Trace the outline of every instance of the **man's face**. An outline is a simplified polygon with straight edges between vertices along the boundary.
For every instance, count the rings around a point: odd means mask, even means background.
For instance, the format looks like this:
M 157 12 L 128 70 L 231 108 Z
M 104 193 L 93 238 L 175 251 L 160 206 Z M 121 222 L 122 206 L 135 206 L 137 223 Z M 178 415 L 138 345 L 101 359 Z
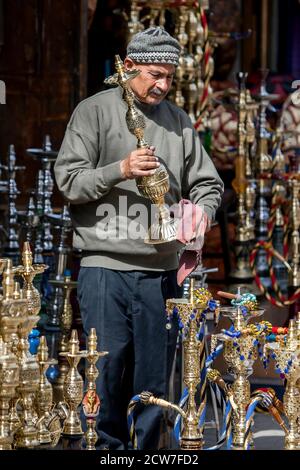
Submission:
M 130 70 L 134 68 L 140 70 L 140 74 L 137 77 L 130 81 L 130 86 L 135 95 L 141 102 L 153 105 L 157 105 L 165 98 L 171 87 L 175 71 L 175 66 L 171 64 L 135 64 L 130 58 L 126 58 L 124 62 L 125 67 Z

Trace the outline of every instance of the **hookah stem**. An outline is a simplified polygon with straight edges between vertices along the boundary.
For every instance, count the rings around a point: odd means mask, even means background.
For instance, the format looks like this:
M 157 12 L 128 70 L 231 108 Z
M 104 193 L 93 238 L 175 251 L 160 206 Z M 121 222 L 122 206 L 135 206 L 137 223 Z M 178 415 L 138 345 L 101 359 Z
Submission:
M 204 410 L 206 406 L 206 402 L 207 396 L 206 392 L 207 382 L 207 372 L 205 364 L 206 358 L 206 354 L 204 344 L 205 339 L 204 337 L 202 341 L 203 343 L 200 359 L 201 383 L 200 381 L 201 386 L 200 391 L 200 407 L 199 411 Z M 201 431 L 203 428 L 205 423 L 203 422 L 201 426 Z
M 251 399 L 248 405 L 247 412 L 245 418 L 245 424 L 244 445 L 244 450 L 248 450 L 249 446 L 249 443 L 251 435 L 251 428 L 255 409 L 258 404 L 259 403 L 264 399 L 263 394 L 260 394 Z
M 223 297 L 229 299 L 238 299 L 239 295 L 237 294 L 235 294 L 227 292 L 222 291 L 218 291 L 217 294 L 218 295 L 221 297 Z

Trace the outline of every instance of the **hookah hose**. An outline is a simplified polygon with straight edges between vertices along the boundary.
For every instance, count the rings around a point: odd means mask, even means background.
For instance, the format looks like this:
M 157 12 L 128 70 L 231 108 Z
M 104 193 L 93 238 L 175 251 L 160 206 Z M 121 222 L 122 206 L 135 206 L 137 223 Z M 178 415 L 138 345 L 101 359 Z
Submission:
M 279 412 L 283 412 L 283 405 L 281 401 L 276 397 L 275 391 L 271 388 L 265 389 L 258 389 L 252 394 L 252 398 L 247 409 L 246 418 L 245 417 L 246 427 L 244 441 L 244 450 L 249 450 L 250 444 L 250 432 L 253 418 L 256 407 L 266 408 L 268 411 L 274 418 L 282 428 L 286 434 L 288 431 L 282 418 L 281 417 Z
M 284 407 L 282 401 L 277 398 L 275 390 L 272 388 L 259 388 L 254 391 L 251 395 L 251 397 L 253 397 L 262 392 L 264 393 L 268 393 L 272 398 L 272 406 L 273 406 L 277 409 L 279 413 L 284 413 Z M 269 407 L 267 407 L 265 403 L 263 402 L 262 402 L 257 405 L 257 407 L 256 411 L 262 413 L 266 413 L 270 412 Z
M 257 285 L 260 290 L 264 295 L 272 304 L 276 306 L 283 307 L 295 303 L 300 297 L 300 287 L 293 293 L 291 297 L 287 298 L 282 294 L 274 273 L 274 269 L 272 264 L 272 260 L 273 256 L 275 256 L 286 264 L 282 257 L 272 246 L 270 242 L 262 241 L 256 242 L 256 244 L 250 255 L 250 265 Z M 267 252 L 267 258 L 270 275 L 271 280 L 273 289 L 275 293 L 275 297 L 270 294 L 267 289 L 263 284 L 255 268 L 255 262 L 258 250 L 262 248 Z
M 223 413 L 223 425 L 221 434 L 219 439 L 216 445 L 209 448 L 205 448 L 204 450 L 217 450 L 227 441 L 227 447 L 230 448 L 231 444 L 231 419 L 232 407 L 230 401 L 226 401 L 222 392 L 216 384 L 216 395 L 218 402 L 222 409 Z M 138 444 L 137 437 L 135 429 L 134 420 L 134 412 L 136 407 L 141 401 L 141 393 L 133 397 L 130 402 L 128 407 L 127 416 L 128 427 L 131 441 L 134 449 L 138 449 Z M 180 439 L 180 427 L 181 423 L 177 421 L 176 431 L 174 425 L 174 431 L 177 443 Z M 184 396 L 185 403 L 188 395 Z
M 288 228 L 288 216 L 283 217 L 284 224 L 283 225 L 284 229 L 283 248 L 283 256 L 275 250 L 272 244 L 272 239 L 273 231 L 275 226 L 276 210 L 277 207 L 282 205 L 282 198 L 276 198 L 276 192 L 272 198 L 270 218 L 268 225 L 268 236 L 267 241 L 258 241 L 250 254 L 250 265 L 253 272 L 256 284 L 265 297 L 274 305 L 281 307 L 293 304 L 300 296 L 300 288 L 295 291 L 290 298 L 286 298 L 281 291 L 280 287 L 275 275 L 272 260 L 275 255 L 289 270 L 291 268 L 287 262 L 287 258 L 289 250 L 288 239 L 289 232 Z M 255 265 L 256 256 L 259 249 L 264 249 L 267 253 L 267 261 L 269 269 L 271 282 L 275 296 L 271 296 L 271 295 L 262 283 L 260 278 L 256 272 Z
M 141 403 L 141 395 L 137 393 L 130 401 L 127 411 L 127 422 L 130 438 L 130 442 L 131 440 L 134 449 L 138 448 L 137 436 L 135 431 L 134 414 L 135 409 L 137 405 L 137 404 Z
M 269 394 L 264 392 L 260 392 L 251 399 L 247 409 L 245 420 L 245 425 L 244 446 L 244 450 L 249 450 L 250 444 L 250 433 L 255 410 L 257 405 L 261 402 L 264 402 L 265 406 L 267 407 L 271 405 L 272 403 L 272 398 Z
M 130 401 L 127 411 L 127 421 L 130 438 L 134 449 L 138 449 L 138 444 L 135 429 L 134 414 L 136 406 L 141 402 L 141 394 L 136 394 Z M 205 362 L 205 367 L 201 370 L 205 370 L 205 377 L 206 375 L 207 369 L 218 355 L 220 354 L 223 348 L 223 344 L 219 344 L 216 348 L 207 358 Z M 180 439 L 181 420 L 181 416 L 182 415 L 178 414 L 175 421 L 174 428 L 174 435 L 178 443 Z M 183 392 L 179 403 L 179 407 L 183 409 L 187 402 L 189 394 L 188 393 L 188 388 L 186 387 Z M 216 397 L 219 403 L 223 403 L 222 400 L 222 393 L 217 389 Z M 201 423 L 205 420 L 205 413 L 202 412 L 199 418 L 199 427 L 201 427 Z M 230 413 L 230 407 L 226 412 L 226 407 L 227 406 L 223 405 L 223 414 Z M 201 381 L 204 382 L 204 376 L 202 375 Z M 219 447 L 225 442 L 225 438 L 219 446 Z M 225 432 L 223 430 L 221 438 Z M 221 437 L 219 441 L 220 443 Z
M 227 443 L 227 449 L 230 449 L 232 440 L 232 419 L 231 421 L 232 413 L 232 405 L 229 399 L 226 399 L 225 391 L 221 389 L 221 387 L 216 383 L 212 381 L 212 386 L 215 392 L 215 395 L 219 405 L 222 410 L 223 420 L 222 430 L 218 441 L 215 446 L 210 447 L 203 450 L 217 450 L 221 448 L 226 441 Z

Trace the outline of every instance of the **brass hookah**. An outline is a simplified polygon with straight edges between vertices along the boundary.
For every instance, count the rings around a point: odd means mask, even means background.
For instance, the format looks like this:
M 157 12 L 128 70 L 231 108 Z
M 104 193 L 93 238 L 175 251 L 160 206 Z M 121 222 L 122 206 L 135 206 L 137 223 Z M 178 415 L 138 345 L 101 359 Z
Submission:
M 57 363 L 57 360 L 49 358 L 48 352 L 48 348 L 45 336 L 41 336 L 37 354 L 40 371 L 40 379 L 35 398 L 35 405 L 38 415 L 37 427 L 38 431 L 38 440 L 41 445 L 51 445 L 53 448 L 57 444 L 60 437 L 61 431 L 60 421 L 57 415 L 52 413 L 53 407 L 53 390 L 51 385 L 47 378 L 46 373 L 49 366 Z
M 6 344 L 6 349 L 9 354 L 12 365 L 12 370 L 16 369 L 13 364 L 17 363 L 18 373 L 17 380 L 10 384 L 10 392 L 8 389 L 8 395 L 12 400 L 12 407 L 18 402 L 21 410 L 18 416 L 15 409 L 14 413 L 9 409 L 5 419 L 10 432 L 10 436 L 13 436 L 13 442 L 10 441 L 9 446 L 20 447 L 31 447 L 38 445 L 37 436 L 37 431 L 35 425 L 37 416 L 34 409 L 34 396 L 39 380 L 39 372 L 36 360 L 29 352 L 29 346 L 27 338 L 29 332 L 36 323 L 39 317 L 35 315 L 28 315 L 28 311 L 30 307 L 30 300 L 21 294 L 18 283 L 14 283 L 14 274 L 20 270 L 12 266 L 12 260 L 6 260 L 6 267 L 3 272 L 3 296 L 1 300 L 2 320 L 2 336 Z
M 33 264 L 32 252 L 30 246 L 29 242 L 24 242 L 22 253 L 22 259 L 23 265 L 16 267 L 16 273 L 21 275 L 23 279 L 24 283 L 22 290 L 24 295 L 28 301 L 28 315 L 38 315 L 41 307 L 41 302 L 40 295 L 37 289 L 33 286 L 33 281 L 36 275 L 43 273 L 48 267 L 46 264 Z
M 0 450 L 11 450 L 13 445 L 13 435 L 11 432 L 9 418 L 10 402 L 15 396 L 16 392 L 16 388 L 19 382 L 19 365 L 14 352 L 14 348 L 16 344 L 17 329 L 22 320 L 24 314 L 28 305 L 26 300 L 21 300 L 14 295 L 19 286 L 14 285 L 14 277 L 11 260 L 0 260 L 7 266 L 3 273 L 3 294 L 0 298 Z
M 39 445 L 36 425 L 38 417 L 35 407 L 34 398 L 39 385 L 40 377 L 39 365 L 36 357 L 29 352 L 28 334 L 36 325 L 39 319 L 38 315 L 41 303 L 39 293 L 33 285 L 33 280 L 36 275 L 43 272 L 46 268 L 46 265 L 32 264 L 32 254 L 29 243 L 25 242 L 23 246 L 22 257 L 23 265 L 14 268 L 14 272 L 22 276 L 24 283 L 22 293 L 27 302 L 26 310 L 26 314 L 18 328 L 18 334 L 19 340 L 17 350 L 17 355 L 19 366 L 19 382 L 16 388 L 17 394 L 17 401 L 22 411 L 19 417 L 21 425 L 17 430 L 14 436 L 14 447 L 29 448 Z
M 193 124 L 196 122 L 196 115 L 200 114 L 201 97 L 203 93 L 204 85 L 202 77 L 202 65 L 204 41 L 204 31 L 201 23 L 200 12 L 193 1 L 185 1 L 169 5 L 173 12 L 177 12 L 175 26 L 175 36 L 181 46 L 181 52 L 178 65 L 176 68 L 174 98 L 176 105 L 186 110 Z M 210 56 L 209 63 L 209 79 L 213 74 L 213 60 Z M 209 85 L 208 90 L 209 95 L 211 95 L 211 89 Z
M 158 22 L 158 25 L 162 28 L 164 28 L 165 22 L 165 13 L 164 4 L 164 0 L 153 0 L 149 2 L 146 3 L 150 6 L 149 22 L 149 26 L 155 26 Z M 145 18 L 145 19 L 148 18 L 148 14 Z
M 6 266 L 3 272 L 3 280 L 2 284 L 3 296 L 0 295 L 0 322 L 1 320 L 0 332 L 4 341 L 8 345 L 8 350 L 14 354 L 16 353 L 18 344 L 18 327 L 24 320 L 27 310 L 28 304 L 27 300 L 23 298 L 19 283 L 14 281 L 14 275 L 16 271 L 16 268 L 12 266 L 12 259 L 5 259 Z
M 71 281 L 71 275 L 67 273 L 61 281 L 56 279 L 49 281 L 53 285 L 62 288 L 64 292 L 64 296 L 63 307 L 60 322 L 60 326 L 63 331 L 70 331 L 72 325 L 73 319 L 73 315 L 72 306 L 70 301 L 70 297 L 71 291 L 77 287 L 77 281 Z
M 300 288 L 300 238 L 299 234 L 300 220 L 300 206 L 299 202 L 300 184 L 300 178 L 293 178 L 289 181 L 291 188 L 291 209 L 290 214 L 291 236 L 291 270 L 289 274 L 289 285 L 294 288 Z
M 286 336 L 286 340 L 269 343 L 265 344 L 265 350 L 270 353 L 272 358 L 276 361 L 276 368 L 287 381 L 283 399 L 284 413 L 288 419 L 289 425 L 285 435 L 285 450 L 300 450 L 300 389 L 299 385 L 300 377 L 300 313 L 298 313 L 297 322 L 292 318 L 289 322 L 288 332 Z
M 235 177 L 232 183 L 232 185 L 238 197 L 238 208 L 237 212 L 238 216 L 238 221 L 236 231 L 236 260 L 237 264 L 236 269 L 232 272 L 231 277 L 243 280 L 252 279 L 252 274 L 249 262 L 249 240 L 250 230 L 252 234 L 253 228 L 249 227 L 249 219 L 247 227 L 246 194 L 248 183 L 246 176 L 246 141 L 247 137 L 246 126 L 247 111 L 246 104 L 246 94 L 245 81 L 248 74 L 240 72 L 237 76 L 239 87 L 238 120 L 238 153 L 235 162 Z
M 260 316 L 264 313 L 264 309 L 259 309 L 257 303 L 253 294 L 244 294 L 244 302 L 238 288 L 238 294 L 234 294 L 219 292 L 217 293 L 223 297 L 235 299 L 236 305 L 229 307 L 225 307 L 221 306 L 220 310 L 222 315 L 229 318 L 233 326 L 233 331 L 222 330 L 220 334 L 212 335 L 211 342 L 211 347 L 213 351 L 216 346 L 218 341 L 224 342 L 224 358 L 228 366 L 229 373 L 233 375 L 234 380 L 230 388 L 234 405 L 232 412 L 232 448 L 236 450 L 243 450 L 246 427 L 245 426 L 246 410 L 251 398 L 249 376 L 253 371 L 253 365 L 258 356 L 257 348 L 258 342 L 263 342 L 266 334 L 271 331 L 272 325 L 268 322 L 263 321 L 257 324 L 253 324 L 247 325 L 249 320 Z
M 256 215 L 255 228 L 256 241 L 266 241 L 268 237 L 268 223 L 270 216 L 269 201 L 271 194 L 272 181 L 269 177 L 272 172 L 272 158 L 267 147 L 270 139 L 270 133 L 267 129 L 266 110 L 270 102 L 279 96 L 275 94 L 269 94 L 266 89 L 266 79 L 268 74 L 268 70 L 261 70 L 261 78 L 260 93 L 254 98 L 258 100 L 259 106 L 257 118 L 256 147 L 256 154 L 254 160 L 254 175 L 257 181 Z M 265 251 L 259 248 L 256 260 L 256 271 L 260 277 L 268 277 L 267 261 Z
M 46 369 L 52 361 L 48 359 L 48 353 L 45 338 L 42 337 L 37 357 L 30 354 L 29 350 L 28 333 L 36 323 L 39 317 L 30 311 L 32 304 L 23 294 L 18 283 L 14 281 L 14 276 L 20 267 L 13 267 L 10 259 L 0 260 L 0 267 L 3 272 L 2 293 L 0 297 L 0 449 L 6 450 L 37 447 L 41 444 L 55 446 L 59 440 L 61 432 L 60 419 L 64 419 L 66 415 L 63 405 L 54 410 L 52 403 L 52 388 L 45 376 Z
M 258 105 L 252 97 L 249 89 L 246 89 L 246 170 L 245 168 L 247 178 L 249 179 L 254 178 L 254 164 L 252 156 L 253 148 L 255 141 L 256 136 L 255 125 L 254 123 L 256 119 L 257 115 Z
M 285 230 L 284 211 L 284 203 L 287 199 L 287 187 L 291 180 L 286 182 L 285 159 L 281 149 L 283 138 L 283 130 L 279 125 L 276 129 L 272 137 L 272 146 L 273 166 L 272 170 L 274 181 L 272 188 L 272 192 L 271 207 L 275 207 L 275 222 L 272 237 L 272 244 L 275 250 L 281 255 L 283 255 L 284 235 Z M 280 259 L 275 256 L 272 262 L 275 276 L 281 282 L 281 290 L 283 290 L 287 283 L 287 273 Z M 292 218 L 293 211 L 288 211 Z M 291 278 L 291 269 L 289 269 L 290 273 Z
M 175 29 L 175 36 L 181 46 L 181 50 L 178 67 L 176 67 L 175 80 L 175 93 L 174 100 L 177 106 L 183 108 L 184 106 L 193 124 L 196 122 L 195 114 L 198 101 L 203 89 L 203 83 L 201 79 L 201 69 L 200 64 L 203 54 L 202 46 L 203 42 L 203 29 L 199 17 L 195 11 L 195 5 L 191 2 L 184 2 L 177 7 L 178 12 Z
M 203 326 L 204 321 L 201 317 L 202 313 L 207 307 L 208 301 L 212 298 L 210 293 L 204 289 L 194 290 L 194 279 L 191 278 L 189 299 L 169 299 L 166 303 L 166 310 L 168 315 L 172 315 L 175 310 L 180 319 L 184 333 L 183 344 L 183 351 L 184 365 L 183 380 L 188 390 L 188 398 L 186 407 L 186 411 L 179 406 L 162 399 L 154 397 L 151 392 L 141 392 L 141 402 L 145 405 L 157 405 L 169 409 L 175 410 L 180 416 L 182 420 L 182 428 L 179 445 L 181 449 L 188 450 L 201 450 L 204 444 L 202 430 L 199 424 L 199 419 L 205 407 L 205 403 L 203 400 L 197 409 L 195 398 L 197 387 L 200 382 L 201 366 L 201 356 L 204 351 L 204 336 L 200 339 L 198 333 Z
M 177 21 L 175 32 L 175 35 L 181 47 L 181 49 L 178 66 L 176 67 L 175 76 L 175 93 L 174 100 L 177 106 L 183 108 L 186 102 L 182 92 L 185 80 L 186 68 L 186 47 L 188 43 L 189 38 L 186 29 L 186 25 L 188 18 L 186 7 L 180 7 L 178 20 Z
M 65 275 L 63 280 L 51 280 L 50 283 L 63 289 L 64 293 L 63 309 L 60 318 L 60 338 L 58 348 L 59 353 L 68 351 L 68 343 L 73 320 L 73 313 L 72 306 L 70 302 L 70 296 L 71 292 L 77 285 L 77 281 L 72 281 L 70 275 Z M 54 393 L 54 401 L 57 403 L 63 401 L 64 393 L 63 394 L 64 384 L 69 368 L 68 362 L 66 356 L 58 354 L 58 366 L 59 374 L 53 385 Z
M 9 352 L 6 344 L 0 337 L 0 450 L 12 450 L 13 435 L 10 433 L 9 422 L 9 408 L 10 400 L 14 397 L 19 378 L 19 369 L 18 364 L 13 354 Z
M 164 201 L 164 196 L 169 190 L 170 186 L 168 173 L 164 165 L 160 162 L 160 166 L 152 176 L 142 177 L 136 178 L 136 184 L 141 195 L 150 199 L 151 203 L 155 204 L 158 208 L 157 221 L 152 224 L 144 241 L 148 244 L 156 244 L 170 242 L 176 240 L 177 227 L 174 219 L 171 218 L 170 213 Z M 140 72 L 136 69 L 129 71 L 125 69 L 122 61 L 118 55 L 115 55 L 115 63 L 116 73 L 112 76 L 106 79 L 105 83 L 110 85 L 115 84 L 119 85 L 123 90 L 123 99 L 128 106 L 128 110 L 126 114 L 126 122 L 129 130 L 137 139 L 137 148 L 150 148 L 144 137 L 145 120 L 142 114 L 138 112 L 134 104 L 134 95 L 130 88 L 130 81 L 137 76 Z
M 22 323 L 27 309 L 27 301 L 20 298 L 20 291 L 19 284 L 14 282 L 14 273 L 11 260 L 5 260 L 6 264 L 6 268 L 3 273 L 3 294 L 0 298 L 0 450 L 11 450 L 13 445 L 13 434 L 10 421 L 10 403 L 15 397 L 19 379 L 20 368 L 15 353 L 18 340 L 17 333 L 19 325 Z M 17 427 L 21 424 L 17 416 Z
M 131 5 L 130 14 L 130 18 L 127 17 L 127 14 L 125 18 L 128 21 L 129 39 L 130 40 L 132 36 L 143 30 L 144 28 L 142 24 L 139 19 L 141 9 L 143 8 L 138 5 L 139 1 L 132 0 Z
M 194 54 L 194 44 L 198 37 L 197 24 L 199 20 L 196 15 L 192 8 L 188 13 L 188 44 L 187 51 L 185 59 L 185 77 L 186 83 L 185 88 L 185 92 L 187 107 L 187 112 L 193 124 L 196 122 L 196 118 L 195 114 L 197 105 L 203 89 L 203 83 L 199 79 L 199 63 L 198 61 L 201 54 L 202 50 L 198 49 L 196 54 Z
M 247 181 L 247 186 L 245 192 L 246 225 L 248 233 L 248 238 L 250 242 L 255 240 L 255 213 L 254 209 L 256 200 L 256 181 L 254 177 L 252 151 L 255 140 L 255 127 L 254 122 L 256 117 L 258 106 L 252 98 L 249 89 L 246 89 L 246 122 L 245 126 L 246 130 L 246 151 L 245 174 Z
M 7 343 L 11 349 L 17 361 L 19 369 L 20 369 L 19 363 L 20 365 L 19 354 L 21 345 L 21 341 L 20 332 L 22 329 L 24 323 L 27 323 L 27 314 L 28 304 L 27 300 L 23 298 L 23 294 L 21 290 L 18 282 L 15 282 L 14 290 L 12 296 L 15 302 L 17 300 L 18 310 L 15 316 L 19 319 L 16 332 L 12 334 L 10 340 L 7 340 Z M 17 409 L 17 404 L 20 400 L 16 389 L 19 382 L 19 374 L 18 376 L 18 380 L 15 386 L 15 391 L 14 396 L 11 397 L 8 416 L 9 432 L 13 437 L 18 428 L 22 426 Z
M 78 364 L 81 358 L 85 358 L 89 352 L 79 350 L 79 343 L 77 330 L 72 330 L 70 339 L 68 345 L 68 351 L 60 352 L 60 355 L 65 356 L 67 359 L 70 367 L 65 380 L 63 389 L 64 395 L 64 399 L 68 407 L 68 415 L 64 422 L 62 434 L 64 436 L 72 438 L 77 438 L 83 435 L 83 432 L 78 412 L 78 408 L 81 403 L 83 396 L 83 386 L 84 388 L 83 380 L 77 369 Z
M 82 402 L 83 410 L 86 419 L 87 429 L 85 434 L 86 446 L 86 450 L 96 450 L 95 446 L 98 436 L 96 430 L 96 426 L 97 416 L 99 415 L 100 407 L 100 400 L 97 394 L 96 387 L 96 381 L 99 374 L 96 364 L 99 358 L 109 354 L 105 351 L 101 352 L 97 352 L 97 337 L 95 328 L 91 328 L 88 340 L 88 346 L 86 358 L 87 362 L 86 372 L 87 386 L 87 390 Z
M 40 373 L 37 358 L 29 352 L 28 334 L 38 321 L 39 317 L 31 315 L 27 316 L 26 320 L 19 328 L 18 335 L 19 333 L 18 359 L 20 371 L 20 377 L 18 385 L 16 389 L 18 397 L 17 401 L 21 407 L 22 411 L 19 417 L 21 424 L 21 428 L 19 428 L 14 436 L 14 446 L 22 448 L 33 447 L 38 445 L 37 429 L 36 425 L 38 417 L 35 407 L 35 395 L 39 387 Z

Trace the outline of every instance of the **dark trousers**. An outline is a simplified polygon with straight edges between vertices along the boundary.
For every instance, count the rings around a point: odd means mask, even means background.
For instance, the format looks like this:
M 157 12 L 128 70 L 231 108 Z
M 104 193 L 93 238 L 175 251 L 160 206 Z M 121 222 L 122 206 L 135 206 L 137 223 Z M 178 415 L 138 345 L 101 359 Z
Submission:
M 90 328 L 95 327 L 98 337 L 98 350 L 109 351 L 108 355 L 98 360 L 99 374 L 97 382 L 97 391 L 101 401 L 98 429 L 101 444 L 113 449 L 126 449 L 129 441 L 126 414 L 128 404 L 132 396 L 143 391 L 149 391 L 158 397 L 166 397 L 170 373 L 176 345 L 177 329 L 175 323 L 170 331 L 166 329 L 165 299 L 179 297 L 180 292 L 176 282 L 176 271 L 161 272 L 119 271 L 94 267 L 82 267 L 79 272 L 78 285 L 78 295 L 85 336 L 89 334 Z M 154 406 L 140 406 L 137 411 L 136 424 L 136 432 L 140 449 L 156 449 L 158 444 L 160 423 L 162 414 L 161 408 Z

